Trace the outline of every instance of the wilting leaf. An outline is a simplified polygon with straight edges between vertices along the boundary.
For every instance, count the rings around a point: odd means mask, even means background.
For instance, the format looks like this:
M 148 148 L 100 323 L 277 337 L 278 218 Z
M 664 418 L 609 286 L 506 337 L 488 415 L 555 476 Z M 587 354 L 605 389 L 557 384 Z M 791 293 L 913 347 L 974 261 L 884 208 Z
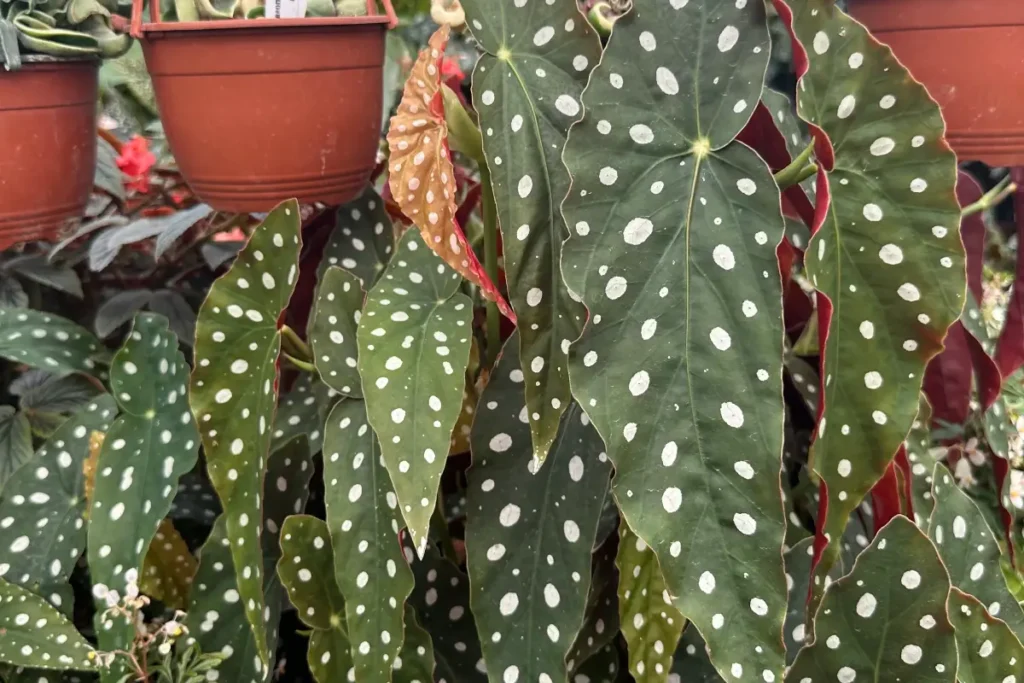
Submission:
M 96 361 L 103 355 L 98 342 L 92 334 L 68 320 L 45 313 L 28 309 L 16 309 L 0 308 L 0 356 L 21 363 L 60 375 L 78 372 L 96 375 Z
M 212 209 L 208 206 L 201 204 L 188 209 L 164 216 L 139 218 L 125 225 L 108 229 L 102 233 L 90 244 L 88 256 L 89 269 L 95 272 L 102 271 L 114 261 L 123 246 L 161 235 L 166 233 L 175 239 L 211 213 Z M 165 244 L 159 250 L 160 254 L 170 244 Z
M 931 543 L 907 517 L 898 516 L 879 532 L 872 544 L 861 554 L 851 572 L 826 589 L 815 619 L 815 642 L 801 650 L 787 676 L 787 681 L 814 680 L 841 681 L 871 680 L 883 671 L 887 680 L 921 683 L 953 683 L 956 677 L 957 661 L 953 630 L 946 616 L 946 602 L 949 584 L 944 568 Z
M 657 558 L 651 548 L 623 524 L 620 529 L 617 563 L 619 571 L 619 620 L 629 653 L 629 670 L 637 681 L 667 681 L 676 648 L 685 625 L 683 617 L 673 605 Z
M 190 636 L 198 642 L 202 652 L 219 652 L 226 657 L 217 668 L 220 680 L 229 681 L 255 680 L 260 683 L 270 680 L 273 668 L 254 667 L 258 657 L 255 638 L 247 623 L 245 609 L 238 592 L 230 546 L 223 515 L 217 521 L 210 536 L 200 552 L 200 565 L 193 584 L 187 622 Z M 270 618 L 264 618 L 263 628 L 271 651 L 276 650 L 280 617 L 285 598 L 275 567 L 280 554 L 279 536 L 281 526 L 288 515 L 301 512 L 308 498 L 309 482 L 312 472 L 308 447 L 304 439 L 292 439 L 269 458 L 264 491 L 264 526 L 266 534 L 263 552 L 264 581 L 263 592 Z
M 415 608 L 422 624 L 432 637 L 437 665 L 438 676 L 450 681 L 481 683 L 488 680 L 484 666 L 473 613 L 470 609 L 470 588 L 468 579 L 455 565 L 445 558 L 433 546 L 428 546 L 421 560 L 411 562 L 416 581 L 410 602 Z
M 1020 638 L 1024 633 L 1024 612 L 1009 591 L 1000 569 L 1001 551 L 997 541 L 980 509 L 958 486 L 944 466 L 937 464 L 934 469 L 932 493 L 935 504 L 929 524 L 928 531 L 948 572 L 952 585 L 980 600 L 990 615 L 1004 621 Z
M 139 314 L 126 341 L 113 359 L 110 379 L 111 391 L 122 411 L 107 432 L 97 464 L 88 525 L 88 560 L 94 595 L 104 610 L 107 590 L 124 592 L 129 569 L 134 571 L 137 583 L 143 559 L 159 525 L 168 512 L 181 475 L 192 469 L 198 456 L 199 438 L 187 401 L 188 365 L 178 348 L 177 338 L 168 329 L 166 320 L 153 314 Z M 119 629 L 111 629 L 112 620 L 104 620 L 98 635 L 101 649 L 108 650 L 129 647 L 135 627 L 118 619 Z
M 29 300 L 28 295 L 21 284 L 16 278 L 0 274 L 0 307 L 5 308 L 27 308 L 29 304 Z
M 473 586 L 472 605 L 492 681 L 514 676 L 531 681 L 546 677 L 560 681 L 568 675 L 565 661 L 583 621 L 589 589 L 591 553 L 610 474 L 601 439 L 576 403 L 564 413 L 560 433 L 543 465 L 536 460 L 530 434 L 517 336 L 509 340 L 482 396 L 472 439 L 473 465 L 469 475 L 466 538 L 467 561 Z M 495 643 L 493 633 L 501 634 Z
M 277 397 L 277 362 L 281 342 L 277 321 L 289 301 L 295 284 L 300 243 L 300 219 L 298 203 L 290 200 L 275 208 L 254 232 L 230 269 L 214 283 L 198 317 L 195 350 L 196 366 L 192 376 L 190 399 L 192 410 L 198 419 L 211 480 L 223 504 L 241 600 L 257 640 L 257 655 L 269 669 L 269 655 L 263 623 L 263 583 L 259 501 L 251 492 L 261 490 Z
M 133 319 L 137 312 L 143 309 L 149 302 L 153 293 L 147 289 L 137 289 L 118 292 L 105 301 L 97 310 L 94 321 L 94 328 L 98 336 L 102 339 L 107 338 L 123 325 Z
M 587 116 L 571 130 L 564 155 L 574 185 L 562 208 L 572 233 L 563 250 L 562 269 L 570 289 L 581 296 L 591 315 L 586 328 L 571 350 L 570 372 L 574 393 L 604 439 L 617 474 L 612 487 L 625 521 L 657 554 L 675 607 L 702 631 L 717 669 L 726 676 L 734 664 L 781 678 L 784 657 L 781 632 L 787 594 L 780 553 L 786 527 L 778 480 L 783 442 L 781 285 L 775 251 L 783 232 L 779 193 L 768 168 L 748 147 L 734 141 L 760 97 L 770 44 L 761 3 L 640 2 L 620 20 L 581 100 Z M 760 653 L 747 644 L 762 643 Z
M 104 432 L 116 415 L 115 401 L 108 395 L 102 395 L 65 421 L 25 465 L 10 479 L 0 495 L 0 577 L 35 590 L 49 582 L 62 582 L 69 576 L 86 543 L 83 516 L 85 509 L 83 464 L 89 453 L 89 436 L 94 430 Z
M 32 438 L 31 427 L 25 413 L 18 411 L 11 406 L 3 405 L 0 409 L 0 491 L 4 488 L 5 484 L 14 474 L 32 455 Z
M 914 421 L 925 365 L 941 349 L 946 330 L 958 316 L 965 300 L 964 253 L 958 235 L 960 210 L 956 200 L 957 160 L 943 139 L 944 124 L 938 107 L 884 45 L 826 0 L 786 0 L 793 12 L 792 29 L 810 63 L 798 89 L 798 114 L 820 130 L 819 146 L 830 144 L 835 159 L 819 159 L 818 203 L 831 202 L 806 251 L 806 269 L 820 296 L 821 321 L 828 330 L 821 366 L 824 406 L 810 460 L 812 468 L 823 480 L 828 493 L 826 518 L 820 521 L 820 535 L 838 539 L 851 512 L 882 476 Z M 838 555 L 838 546 L 830 544 L 815 570 L 825 574 Z
M 323 381 L 334 390 L 346 396 L 361 398 L 362 389 L 357 366 L 358 348 L 356 338 L 357 326 L 363 303 L 364 296 L 358 277 L 337 267 L 330 267 L 322 275 L 309 333 L 309 339 L 317 369 Z
M 319 280 L 330 266 L 338 266 L 350 272 L 362 281 L 362 287 L 367 290 L 374 285 L 382 273 L 394 248 L 394 231 L 383 201 L 372 187 L 368 187 L 361 196 L 338 210 L 336 216 L 336 225 L 324 247 L 319 270 Z
M 976 598 L 954 587 L 949 596 L 949 618 L 956 632 L 957 649 L 959 654 L 959 664 L 957 679 L 960 683 L 1016 683 L 1024 668 L 1024 647 L 1005 622 L 992 616 Z
M 448 133 L 441 90 L 441 66 L 450 31 L 449 25 L 443 25 L 433 35 L 413 66 L 396 114 L 392 119 L 387 138 L 391 154 L 389 163 L 391 191 L 397 203 L 422 234 L 424 242 L 450 266 L 469 281 L 477 285 L 485 298 L 496 302 L 505 315 L 514 319 L 512 311 L 480 263 L 456 219 L 456 189 L 455 174 L 447 141 Z
M 141 592 L 159 600 L 172 609 L 186 609 L 190 589 L 197 567 L 197 563 L 190 550 L 170 519 L 163 519 L 160 524 L 144 559 L 139 583 Z
M 42 598 L 16 585 L 0 579 L 0 633 L 3 637 L 0 641 L 0 661 L 18 666 L 61 670 L 90 671 L 94 669 L 93 661 L 88 657 L 93 651 L 92 646 L 79 634 L 74 625 Z
M 370 423 L 379 437 L 384 460 L 393 481 L 401 510 L 417 548 L 422 552 L 453 428 L 460 412 L 464 378 L 470 348 L 472 305 L 468 297 L 458 291 L 461 278 L 423 244 L 418 232 L 410 230 L 400 240 L 394 258 L 379 283 L 370 292 L 358 328 L 359 367 Z
M 387 471 L 383 465 L 380 444 L 368 423 L 365 404 L 357 400 L 343 400 L 335 406 L 327 420 L 324 443 L 324 472 L 327 525 L 333 540 L 335 577 L 346 602 L 347 628 L 357 680 L 389 681 L 392 665 L 403 644 L 403 606 L 413 587 L 413 576 L 402 551 L 398 533 L 402 515 L 397 510 L 398 502 Z
M 561 245 L 569 234 L 559 207 L 569 188 L 570 178 L 560 158 L 570 125 L 581 117 L 579 100 L 591 68 L 601 57 L 600 40 L 572 1 L 510 5 L 507 0 L 478 0 L 465 4 L 467 21 L 485 54 L 479 59 L 473 79 L 474 98 L 484 136 L 483 140 L 502 236 L 504 265 L 511 303 L 519 322 L 521 357 L 529 362 L 523 364 L 528 414 L 536 457 L 543 461 L 558 433 L 561 415 L 571 401 L 567 363 L 568 345 L 580 335 L 585 309 L 570 297 L 560 272 Z
M 188 209 L 180 211 L 168 217 L 168 224 L 157 236 L 154 247 L 153 258 L 158 261 L 162 256 L 176 241 L 190 229 L 213 213 L 213 209 L 206 205 L 200 204 Z

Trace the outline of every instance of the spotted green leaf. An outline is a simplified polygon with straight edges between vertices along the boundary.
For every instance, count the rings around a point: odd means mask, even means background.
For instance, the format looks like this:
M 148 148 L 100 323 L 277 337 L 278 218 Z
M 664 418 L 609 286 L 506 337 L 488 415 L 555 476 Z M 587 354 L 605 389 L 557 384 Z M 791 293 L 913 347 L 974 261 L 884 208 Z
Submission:
M 336 405 L 327 420 L 324 444 L 324 472 L 327 524 L 333 541 L 335 577 L 345 599 L 348 630 L 357 680 L 389 681 L 393 663 L 403 644 L 403 607 L 413 587 L 413 576 L 402 550 L 398 531 L 402 522 L 391 480 L 381 460 L 381 446 L 368 423 L 364 401 L 344 400 Z
M 629 653 L 629 669 L 636 681 L 667 681 L 676 648 L 686 622 L 672 603 L 657 557 L 650 547 L 623 524 L 620 528 L 620 537 L 617 560 L 619 575 L 618 596 L 621 628 Z
M 953 629 L 946 615 L 946 600 L 949 589 L 948 578 L 934 547 L 924 534 L 907 517 L 897 516 L 879 532 L 872 543 L 858 558 L 851 572 L 826 588 L 815 617 L 814 642 L 801 649 L 785 681 L 838 681 L 842 683 L 873 679 L 883 671 L 887 680 L 920 683 L 954 683 L 956 675 L 957 658 Z
M 657 554 L 675 607 L 705 635 L 717 670 L 727 673 L 733 663 L 780 676 L 784 658 L 781 630 L 786 607 L 786 588 L 781 559 L 785 525 L 778 478 L 783 444 L 781 283 L 774 251 L 783 234 L 779 192 L 767 167 L 751 150 L 735 140 L 761 95 L 770 44 L 762 3 L 635 1 L 632 12 L 620 18 L 582 99 L 587 116 L 571 130 L 564 154 L 574 185 L 562 208 L 573 233 L 564 247 L 562 270 L 570 290 L 579 294 L 591 315 L 570 356 L 570 377 L 575 395 L 603 437 L 616 470 L 613 490 L 625 521 Z M 713 576 L 715 587 L 703 592 L 698 582 L 703 575 Z M 760 652 L 746 646 L 753 641 L 764 644 Z
M 32 455 L 32 429 L 27 415 L 11 406 L 3 405 L 0 409 L 0 491 L 11 477 Z
M 574 683 L 624 683 L 629 680 L 626 672 L 622 667 L 621 657 L 618 648 L 612 643 L 604 646 L 594 655 L 581 665 L 580 669 L 573 678 Z
M 216 522 L 210 536 L 200 552 L 199 568 L 193 583 L 187 621 L 190 637 L 197 641 L 202 652 L 220 652 L 225 658 L 217 668 L 220 680 L 259 683 L 269 681 L 272 670 L 264 668 L 257 652 L 255 638 L 246 621 L 245 607 L 240 600 L 229 541 L 226 534 L 225 518 L 221 516 Z M 280 528 L 287 516 L 303 511 L 309 492 L 309 483 L 313 470 L 306 441 L 300 438 L 291 440 L 269 457 L 264 490 L 264 519 L 265 541 L 263 546 L 264 598 L 269 617 L 264 619 L 267 641 L 272 652 L 276 649 L 280 616 L 284 601 L 284 594 L 274 566 L 280 556 Z
M 571 674 L 608 644 L 614 642 L 620 629 L 619 624 L 618 597 L 618 574 L 615 560 L 619 534 L 615 534 L 594 555 L 591 586 L 583 624 L 570 651 L 567 664 Z
M 1019 637 L 1024 636 L 1024 612 L 1009 591 L 1000 568 L 1001 553 L 1000 547 L 981 510 L 957 485 L 949 471 L 940 464 L 935 464 L 932 492 L 935 505 L 929 523 L 928 531 L 949 574 L 952 585 L 980 600 L 990 615 L 1004 621 Z
M 472 435 L 473 466 L 469 476 L 466 546 L 470 579 L 474 588 L 471 601 L 492 682 L 515 675 L 530 682 L 544 677 L 562 681 L 567 675 L 566 658 L 583 622 L 590 582 L 591 553 L 611 472 L 600 437 L 578 405 L 572 404 L 563 414 L 560 432 L 543 464 L 538 461 L 531 438 L 517 336 L 508 341 L 480 401 Z
M 957 649 L 959 654 L 959 666 L 957 680 L 961 683 L 1016 683 L 1024 677 L 1024 646 L 1005 622 L 990 615 L 982 604 L 973 596 L 965 593 L 954 587 L 949 596 L 949 618 L 956 632 Z
M 393 677 L 396 683 L 426 683 L 434 679 L 435 663 L 433 651 L 433 646 L 429 633 L 419 625 L 415 611 L 410 605 L 405 606 L 405 637 L 402 650 L 399 657 L 395 661 Z
M 905 442 L 911 474 L 911 491 L 915 522 L 925 529 L 933 508 L 932 491 L 934 466 L 938 460 L 931 450 L 931 420 L 932 410 L 923 392 L 919 399 L 919 411 Z
M 275 208 L 255 230 L 229 270 L 214 283 L 198 315 L 195 350 L 196 366 L 192 376 L 190 402 L 199 425 L 211 480 L 222 502 L 238 581 L 238 589 L 257 640 L 257 652 L 262 662 L 269 667 L 269 654 L 263 627 L 263 577 L 260 529 L 261 509 L 256 492 L 261 491 L 277 398 L 277 364 L 281 341 L 277 321 L 289 301 L 296 281 L 300 236 L 300 217 L 297 201 L 288 201 Z
M 0 662 L 17 666 L 44 669 L 90 671 L 94 669 L 93 661 L 89 656 L 93 651 L 92 646 L 78 633 L 73 624 L 42 598 L 19 586 L 0 579 Z
M 194 467 L 198 454 L 199 438 L 187 401 L 187 384 L 189 368 L 164 317 L 154 314 L 138 314 L 126 341 L 114 357 L 110 372 L 111 391 L 122 411 L 107 432 L 97 462 L 88 523 L 88 555 L 90 575 L 100 612 L 107 607 L 106 598 L 109 590 L 124 595 L 127 584 L 138 584 L 144 558 L 160 523 L 168 513 L 181 476 Z M 134 636 L 134 626 L 124 620 L 103 617 L 100 613 L 98 636 L 102 650 L 126 649 Z
M 362 390 L 357 365 L 358 349 L 356 341 L 356 330 L 363 303 L 364 295 L 357 276 L 336 267 L 329 267 L 321 278 L 309 334 L 311 346 L 317 369 L 323 381 L 334 390 L 346 396 L 361 398 Z
M 536 458 L 542 462 L 558 435 L 561 416 L 571 401 L 567 363 L 568 344 L 579 336 L 586 309 L 571 297 L 561 278 L 559 263 L 567 229 L 559 208 L 571 181 L 560 157 L 570 126 L 581 117 L 580 97 L 591 67 L 601 59 L 600 40 L 573 0 L 511 4 L 506 0 L 476 0 L 465 3 L 467 22 L 484 51 L 473 77 L 474 98 L 484 136 L 483 143 L 503 240 L 503 251 L 510 301 L 519 321 L 521 357 L 530 361 L 524 365 L 527 411 Z
M 358 365 L 370 423 L 380 439 L 383 459 L 394 484 L 398 502 L 418 551 L 422 553 L 427 541 L 427 531 L 453 428 L 461 410 L 465 368 L 469 360 L 472 307 L 469 298 L 457 290 L 462 278 L 425 245 L 417 230 L 408 230 L 399 242 L 393 259 L 381 279 L 369 293 L 357 334 L 359 350 Z
M 323 250 L 319 271 L 320 280 L 329 266 L 338 266 L 348 271 L 360 279 L 365 290 L 371 288 L 381 276 L 394 248 L 394 234 L 392 224 L 381 198 L 372 187 L 367 187 L 362 195 L 337 211 L 335 228 Z
M 71 321 L 43 312 L 27 309 L 0 308 L 0 356 L 15 362 L 42 369 L 60 376 L 75 372 L 97 375 L 97 362 L 102 362 L 106 355 L 98 341 L 92 334 Z
M 335 580 L 334 552 L 327 524 L 323 521 L 307 515 L 295 515 L 286 519 L 281 529 L 281 557 L 277 566 L 277 573 L 300 617 L 313 630 L 308 653 L 308 660 L 318 683 L 338 680 L 337 672 L 349 672 L 352 667 L 352 653 L 346 633 L 345 602 Z M 336 663 L 328 666 L 332 659 Z
M 723 679 L 711 663 L 708 656 L 705 643 L 698 630 L 691 624 L 684 630 L 673 660 L 672 672 L 678 676 L 680 681 L 687 683 L 723 683 Z
M 916 417 L 925 364 L 940 351 L 947 327 L 960 316 L 965 294 L 964 252 L 959 236 L 960 211 L 955 192 L 957 177 L 956 157 L 944 141 L 944 124 L 938 107 L 887 48 L 827 0 L 786 0 L 794 15 L 791 28 L 808 55 L 809 69 L 799 82 L 797 107 L 800 117 L 822 130 L 834 152 L 834 161 L 821 160 L 831 193 L 830 209 L 808 245 L 805 262 L 810 280 L 827 301 L 832 318 L 823 350 L 824 408 L 809 461 L 828 489 L 828 507 L 821 532 L 837 539 L 849 515 L 881 477 Z M 839 549 L 831 544 L 817 566 L 819 574 L 828 571 Z
M 321 449 L 323 434 L 323 420 L 332 400 L 337 394 L 311 373 L 304 373 L 293 384 L 289 392 L 281 394 L 275 418 L 270 450 L 272 454 L 298 437 L 303 436 L 307 438 L 310 451 L 314 453 Z
M 473 613 L 470 609 L 470 586 L 467 577 L 451 562 L 445 558 L 432 546 L 428 546 L 422 558 L 411 563 L 416 582 L 409 602 L 416 610 L 420 622 L 432 638 L 438 677 L 450 682 L 482 683 L 488 680 Z
M 0 577 L 37 591 L 45 584 L 63 582 L 69 576 L 86 544 L 86 532 L 83 518 L 85 509 L 83 464 L 89 455 L 89 435 L 94 431 L 105 432 L 116 415 L 116 406 L 113 398 L 105 394 L 95 399 L 65 421 L 50 438 L 8 482 L 0 496 Z

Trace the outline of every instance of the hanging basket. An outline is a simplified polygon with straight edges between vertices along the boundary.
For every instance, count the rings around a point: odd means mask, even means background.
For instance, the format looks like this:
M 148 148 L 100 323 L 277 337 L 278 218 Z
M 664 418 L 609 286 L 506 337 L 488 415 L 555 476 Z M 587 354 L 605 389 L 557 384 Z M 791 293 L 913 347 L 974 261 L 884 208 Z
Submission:
M 142 23 L 142 0 L 133 0 L 132 33 L 141 41 L 168 143 L 187 182 L 202 200 L 220 211 L 243 212 L 266 211 L 285 199 L 340 205 L 360 194 L 376 163 L 382 113 L 385 31 L 398 23 L 390 0 L 382 0 L 387 14 L 378 15 L 374 0 L 367 0 L 368 16 L 317 18 L 160 22 L 159 0 L 150 0 L 150 23 Z
M 929 91 L 941 106 L 948 126 L 948 140 L 962 161 L 979 160 L 994 166 L 1024 166 L 1024 2 L 1020 0 L 850 0 L 849 7 L 852 15 L 867 26 L 877 38 L 891 46 L 895 55 Z
M 33 56 L 26 58 L 21 68 L 14 71 L 0 70 L 0 251 L 27 241 L 53 239 L 68 222 L 81 216 L 87 203 L 93 184 L 96 160 L 96 134 L 99 61 L 93 58 L 72 60 Z

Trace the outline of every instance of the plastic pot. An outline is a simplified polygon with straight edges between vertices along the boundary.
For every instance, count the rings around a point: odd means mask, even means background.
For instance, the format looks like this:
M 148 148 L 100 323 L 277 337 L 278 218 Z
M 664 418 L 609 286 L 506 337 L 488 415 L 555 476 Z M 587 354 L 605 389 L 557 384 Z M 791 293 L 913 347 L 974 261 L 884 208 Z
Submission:
M 948 130 L 947 138 L 962 160 L 980 160 L 994 166 L 1024 166 L 1024 3 L 1020 0 L 850 0 L 849 7 L 852 15 L 867 26 L 877 38 L 891 46 L 895 55 L 929 91 L 942 107 Z
M 367 0 L 368 16 L 291 19 L 220 20 L 191 22 L 160 22 L 159 0 L 150 0 L 151 23 L 142 23 L 142 0 L 133 1 L 133 33 L 141 42 L 168 142 L 186 181 L 201 199 L 218 210 L 237 212 L 267 211 L 283 200 L 296 197 L 302 203 L 344 204 L 363 190 L 375 165 L 380 132 L 386 30 L 398 23 L 389 0 L 384 0 L 386 15 L 377 15 L 373 0 Z
M 96 161 L 96 137 L 99 60 L 70 60 L 36 57 L 24 62 L 20 69 L 8 72 L 0 69 L 0 251 L 27 241 L 53 239 L 69 221 L 81 217 L 93 186 Z

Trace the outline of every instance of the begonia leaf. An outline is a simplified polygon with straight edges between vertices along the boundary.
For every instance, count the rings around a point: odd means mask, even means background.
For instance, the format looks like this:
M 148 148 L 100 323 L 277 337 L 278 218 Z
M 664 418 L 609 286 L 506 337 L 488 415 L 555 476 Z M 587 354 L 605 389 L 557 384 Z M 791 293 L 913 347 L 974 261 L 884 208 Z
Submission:
M 310 451 L 314 453 L 321 449 L 323 434 L 323 419 L 331 401 L 337 394 L 323 383 L 313 373 L 304 373 L 293 384 L 289 392 L 281 394 L 274 422 L 270 452 L 273 453 L 299 436 L 303 436 L 307 438 Z
M 620 628 L 627 644 L 630 671 L 636 681 L 667 681 L 676 649 L 686 622 L 672 603 L 657 557 L 650 547 L 623 524 L 620 528 L 620 538 L 617 561 L 619 572 L 618 596 Z M 733 676 L 738 677 L 735 672 L 743 670 L 733 668 Z
M 915 522 L 922 528 L 926 528 L 933 508 L 932 490 L 934 466 L 938 460 L 931 450 L 931 407 L 923 393 L 919 401 L 919 411 L 905 442 L 911 477 L 911 491 Z
M 570 377 L 575 395 L 603 437 L 616 470 L 613 490 L 625 521 L 657 553 L 674 606 L 705 635 L 717 670 L 726 675 L 735 662 L 748 670 L 781 676 L 784 659 L 781 631 L 786 605 L 786 588 L 781 559 L 785 525 L 778 478 L 783 444 L 781 284 L 775 250 L 784 233 L 778 190 L 765 163 L 736 139 L 760 98 L 770 45 L 764 12 L 759 3 L 635 1 L 631 12 L 620 18 L 581 99 L 587 116 L 570 131 L 564 157 L 574 184 L 562 208 L 572 234 L 563 249 L 562 270 L 570 290 L 580 295 L 591 317 L 570 355 Z M 763 644 L 760 652 L 746 646 L 753 640 Z
M 949 595 L 949 618 L 956 632 L 957 649 L 959 654 L 959 665 L 957 679 L 960 683 L 1017 683 L 1024 674 L 1024 647 L 1018 638 L 1005 622 L 992 616 L 976 598 L 954 587 Z
M 105 354 L 98 340 L 89 332 L 73 322 L 48 313 L 22 308 L 0 308 L 0 356 L 15 362 L 21 363 L 59 375 L 78 372 L 97 375 L 97 361 L 103 359 Z
M 193 582 L 187 622 L 190 637 L 197 641 L 202 652 L 218 652 L 225 658 L 216 668 L 220 680 L 230 681 L 264 683 L 270 679 L 274 669 L 264 667 L 257 653 L 256 640 L 247 622 L 246 612 L 238 591 L 229 539 L 226 534 L 225 517 L 217 519 L 211 534 L 199 553 L 199 567 Z M 291 440 L 269 457 L 264 490 L 264 515 L 265 541 L 263 549 L 264 584 L 263 589 L 266 608 L 263 625 L 270 650 L 275 651 L 278 637 L 278 625 L 285 598 L 275 567 L 280 554 L 279 534 L 281 526 L 288 515 L 298 513 L 304 508 L 309 492 L 309 481 L 313 470 L 306 441 L 300 438 Z
M 487 671 L 484 665 L 474 615 L 470 608 L 470 587 L 468 579 L 454 564 L 444 557 L 433 546 L 428 546 L 421 559 L 411 562 L 416 582 L 409 602 L 415 608 L 421 624 L 432 638 L 438 675 L 448 681 L 482 683 L 488 680 Z
M 395 487 L 398 503 L 418 551 L 422 552 L 453 429 L 461 409 L 465 372 L 470 350 L 472 307 L 470 298 L 458 291 L 461 277 L 425 246 L 418 232 L 410 229 L 401 239 L 392 260 L 380 281 L 369 293 L 357 333 L 359 352 L 358 365 L 370 423 L 380 440 L 383 458 Z
M 25 667 L 66 671 L 91 671 L 95 669 L 94 660 L 89 656 L 95 653 L 89 642 L 77 632 L 73 624 L 42 598 L 17 585 L 0 579 L 0 662 Z
M 381 446 L 368 423 L 364 401 L 343 400 L 335 406 L 327 420 L 324 444 L 324 473 L 327 525 L 333 541 L 335 578 L 346 601 L 347 628 L 357 680 L 389 681 L 392 667 L 403 644 L 405 602 L 412 590 L 414 581 L 399 540 L 399 530 L 402 520 L 392 483 L 381 457 Z
M 254 231 L 229 270 L 214 283 L 198 315 L 195 350 L 196 366 L 192 376 L 190 401 L 199 426 L 211 481 L 223 504 L 241 600 L 258 643 L 257 654 L 269 669 L 269 655 L 263 627 L 263 576 L 259 494 L 271 439 L 271 430 L 277 401 L 278 357 L 281 341 L 277 322 L 288 303 L 295 285 L 300 244 L 300 216 L 298 203 L 292 200 L 277 206 Z
M 195 466 L 200 440 L 189 408 L 187 387 L 189 368 L 165 317 L 143 312 L 136 317 L 125 343 L 113 358 L 110 371 L 110 388 L 122 411 L 107 431 L 97 460 L 88 521 L 88 561 L 94 596 L 105 610 L 108 590 L 124 596 L 128 584 L 137 584 L 145 556 L 159 525 L 169 511 L 180 477 Z M 134 635 L 134 625 L 121 620 L 97 615 L 99 647 L 105 651 L 128 648 Z
M 32 427 L 26 414 L 9 405 L 1 405 L 0 410 L 0 491 L 16 471 L 32 457 Z
M 316 367 L 323 381 L 334 390 L 346 396 L 361 398 L 362 390 L 357 364 L 358 351 L 356 332 L 364 298 L 359 278 L 341 268 L 331 267 L 322 274 L 310 328 L 309 339 Z
M 981 601 L 988 613 L 1006 623 L 1018 637 L 1024 636 L 1024 611 L 1008 589 L 1000 568 L 1001 551 L 997 538 L 990 529 L 984 515 L 975 503 L 957 485 L 949 471 L 938 463 L 934 471 L 932 488 L 935 505 L 929 523 L 929 533 L 949 574 L 951 585 Z
M 571 674 L 607 645 L 615 640 L 619 631 L 618 592 L 618 572 L 615 562 L 619 534 L 615 534 L 595 553 L 591 585 L 583 624 L 570 651 L 568 662 L 568 667 Z
M 575 402 L 562 414 L 560 430 L 544 463 L 538 462 L 531 438 L 517 334 L 508 340 L 482 395 L 472 437 L 473 465 L 469 473 L 466 533 L 467 562 L 473 589 L 471 602 L 491 681 L 514 675 L 530 681 L 546 677 L 559 681 L 567 676 L 566 658 L 583 622 L 590 581 L 591 553 L 611 473 L 599 434 Z
M 17 471 L 0 493 L 0 578 L 36 590 L 48 582 L 63 582 L 69 576 L 86 545 L 84 480 L 83 465 L 89 453 L 90 433 L 106 431 L 116 415 L 116 404 L 111 396 L 105 394 L 98 397 L 66 420 L 24 466 Z
M 392 253 L 394 246 L 394 231 L 383 201 L 372 187 L 367 187 L 361 196 L 338 209 L 336 216 L 336 225 L 324 247 L 319 269 L 319 280 L 330 266 L 338 266 L 351 273 L 361 280 L 363 289 L 368 289 L 374 285 L 382 273 Z
M 457 209 L 455 172 L 448 143 L 448 132 L 441 89 L 442 63 L 451 28 L 445 23 L 433 34 L 417 59 L 405 84 L 402 99 L 391 122 L 387 138 L 391 154 L 389 161 L 389 182 L 393 197 L 403 212 L 415 225 L 422 235 L 423 241 L 464 278 L 478 286 L 484 298 L 497 303 L 502 313 L 514 320 L 514 315 L 495 284 L 481 265 L 456 218 Z
M 197 567 L 197 563 L 188 546 L 169 518 L 165 518 L 160 523 L 143 561 L 139 584 L 141 592 L 161 601 L 169 608 L 184 610 L 188 603 L 188 597 Z
M 679 676 L 679 681 L 686 683 L 722 683 L 724 679 L 720 676 L 708 657 L 705 643 L 698 630 L 691 623 L 684 631 L 673 660 L 673 673 Z
M 620 683 L 624 681 L 626 672 L 622 667 L 621 658 L 618 647 L 613 643 L 604 646 L 598 652 L 583 663 L 573 678 L 574 683 Z
M 920 683 L 955 683 L 957 658 L 953 629 L 946 615 L 946 601 L 949 590 L 948 578 L 934 547 L 925 535 L 906 517 L 898 516 L 881 530 L 872 543 L 858 558 L 851 572 L 826 588 L 815 618 L 814 641 L 801 650 L 786 677 L 787 683 L 806 681 L 838 681 L 842 683 L 875 679 L 882 673 L 886 680 Z
M 837 540 L 850 514 L 883 475 L 915 419 L 925 366 L 941 349 L 947 329 L 963 308 L 965 287 L 964 252 L 958 234 L 960 211 L 955 192 L 957 179 L 956 157 L 944 140 L 944 123 L 938 106 L 890 52 L 861 26 L 827 0 L 774 0 L 792 31 L 798 66 L 797 112 L 815 131 L 819 161 L 817 224 L 805 256 L 806 271 L 817 290 L 822 353 L 821 370 L 823 405 L 810 458 L 811 467 L 822 480 L 825 514 L 820 522 L 818 574 L 827 573 L 838 554 Z
M 557 436 L 562 415 L 571 401 L 567 363 L 568 345 L 579 336 L 586 309 L 571 298 L 560 273 L 561 245 L 569 234 L 559 207 L 571 184 L 560 155 L 570 126 L 581 117 L 580 97 L 590 71 L 601 57 L 600 39 L 572 0 L 508 4 L 508 0 L 477 0 L 465 3 L 467 24 L 484 52 L 477 64 L 473 79 L 474 96 L 502 237 L 502 250 L 510 301 L 519 322 L 520 356 L 529 361 L 523 365 L 527 406 L 536 458 L 543 461 Z

